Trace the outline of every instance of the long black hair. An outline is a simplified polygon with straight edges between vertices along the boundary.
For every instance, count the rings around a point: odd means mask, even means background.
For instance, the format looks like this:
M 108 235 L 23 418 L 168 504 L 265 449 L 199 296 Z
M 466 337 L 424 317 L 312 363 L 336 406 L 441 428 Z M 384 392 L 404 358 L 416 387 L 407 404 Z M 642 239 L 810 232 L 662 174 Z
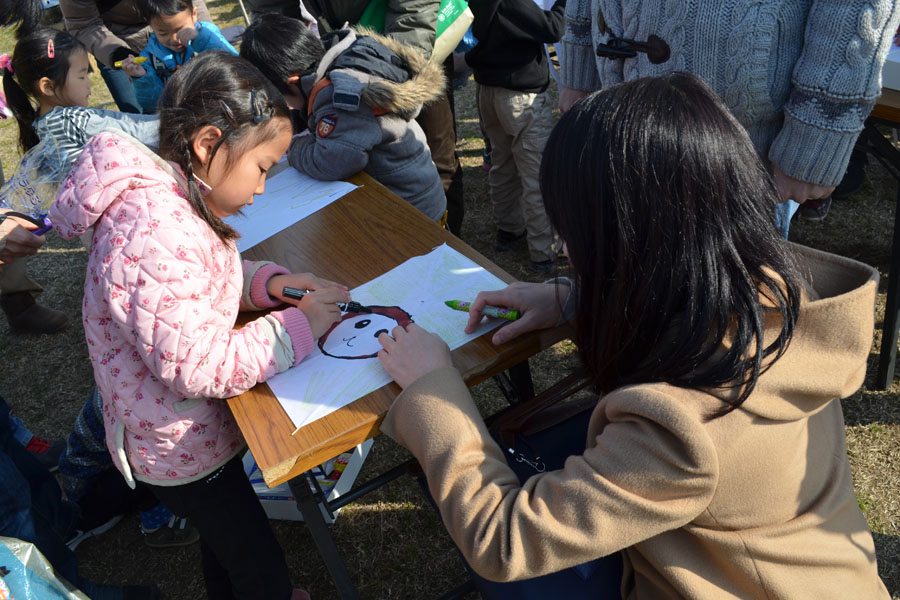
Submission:
M 283 93 L 290 92 L 286 82 L 289 77 L 315 70 L 325 53 L 324 45 L 318 37 L 299 20 L 277 14 L 262 14 L 252 22 L 242 35 L 240 56 L 247 59 L 260 69 L 267 78 Z
M 220 51 L 208 51 L 198 55 L 175 73 L 165 87 L 159 101 L 160 131 L 159 155 L 178 164 L 185 174 L 189 188 L 190 200 L 195 210 L 212 228 L 221 240 L 226 242 L 237 238 L 237 232 L 213 214 L 203 197 L 193 175 L 193 162 L 196 157 L 192 148 L 193 135 L 204 126 L 211 125 L 223 132 L 210 155 L 210 163 L 222 145 L 227 149 L 226 169 L 244 151 L 275 138 L 280 132 L 278 118 L 289 120 L 289 110 L 281 94 L 250 62 L 233 55 Z
M 738 407 L 751 393 L 760 374 L 784 352 L 792 336 L 800 307 L 799 271 L 774 226 L 774 209 L 778 199 L 774 185 L 745 130 L 706 85 L 690 74 L 678 73 L 663 77 L 641 79 L 611 87 L 582 100 L 565 114 L 548 139 L 541 168 L 541 187 L 549 220 L 565 241 L 578 284 L 577 340 L 583 360 L 599 393 L 632 383 L 665 382 L 678 386 L 703 389 L 732 388 L 725 406 L 713 416 L 723 415 Z M 764 338 L 764 321 L 771 327 L 774 318 L 781 330 Z
M 8 104 L 19 125 L 19 144 L 23 150 L 28 150 L 37 144 L 39 139 L 33 125 L 38 115 L 37 109 L 32 103 L 32 99 L 36 100 L 38 92 L 37 85 L 42 78 L 48 77 L 58 89 L 64 86 L 70 69 L 70 57 L 79 52 L 88 53 L 84 45 L 69 33 L 51 28 L 39 28 L 28 32 L 23 32 L 15 47 L 11 62 L 11 67 L 3 68 L 3 87 Z M 48 48 L 51 40 L 53 44 L 53 51 L 49 53 Z

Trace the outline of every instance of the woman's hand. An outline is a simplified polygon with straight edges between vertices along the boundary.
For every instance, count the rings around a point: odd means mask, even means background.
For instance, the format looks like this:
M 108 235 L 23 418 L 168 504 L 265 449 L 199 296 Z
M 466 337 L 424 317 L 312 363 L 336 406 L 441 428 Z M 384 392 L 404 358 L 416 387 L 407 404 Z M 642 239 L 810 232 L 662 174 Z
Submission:
M 141 66 L 133 61 L 135 55 L 129 55 L 126 59 L 122 61 L 122 70 L 132 78 L 139 78 L 146 74 L 146 70 Z
M 515 282 L 503 290 L 478 293 L 469 310 L 469 320 L 465 329 L 465 333 L 472 333 L 481 321 L 483 317 L 480 312 L 485 305 L 491 305 L 517 309 L 520 313 L 520 318 L 500 328 L 492 338 L 494 344 L 499 345 L 507 342 L 526 332 L 555 326 L 558 321 L 569 292 L 569 286 L 564 284 L 552 284 Z
M 391 338 L 386 332 L 377 337 L 383 348 L 377 355 L 381 363 L 395 381 L 404 389 L 421 377 L 432 371 L 452 365 L 449 346 L 437 335 L 429 332 L 412 322 L 406 329 L 399 326 L 393 329 Z

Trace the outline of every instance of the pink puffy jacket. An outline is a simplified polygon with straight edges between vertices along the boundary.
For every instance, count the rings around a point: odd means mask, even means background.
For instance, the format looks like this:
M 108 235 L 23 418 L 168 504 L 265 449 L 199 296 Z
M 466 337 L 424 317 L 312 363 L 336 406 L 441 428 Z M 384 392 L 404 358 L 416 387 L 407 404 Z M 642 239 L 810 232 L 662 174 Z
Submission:
M 305 315 L 295 307 L 275 312 L 234 330 L 238 309 L 258 310 L 278 305 L 264 290 L 267 278 L 287 271 L 270 263 L 242 263 L 234 245 L 223 243 L 189 205 L 182 174 L 138 142 L 119 134 L 103 133 L 91 138 L 68 176 L 49 214 L 57 231 L 64 238 L 74 238 L 94 227 L 84 291 L 83 320 L 90 358 L 103 400 L 107 443 L 116 464 L 131 486 L 134 478 L 156 485 L 179 485 L 205 477 L 243 448 L 243 440 L 225 400 L 298 363 L 315 344 Z

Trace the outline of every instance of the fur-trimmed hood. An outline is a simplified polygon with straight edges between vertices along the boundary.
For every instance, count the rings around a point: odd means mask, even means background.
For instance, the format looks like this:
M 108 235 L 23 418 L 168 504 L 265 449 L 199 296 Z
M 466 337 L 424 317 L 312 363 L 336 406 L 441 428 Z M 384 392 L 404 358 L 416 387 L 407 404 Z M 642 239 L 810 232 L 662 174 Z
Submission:
M 446 83 L 441 67 L 423 56 L 418 50 L 363 28 L 355 31 L 350 29 L 337 31 L 325 40 L 327 50 L 314 75 L 304 77 L 303 84 L 312 105 L 321 80 L 328 78 L 335 87 L 335 104 L 341 108 L 355 109 L 362 102 L 381 114 L 394 114 L 406 120 L 414 118 L 423 105 L 436 99 L 443 93 Z M 353 59 L 348 61 L 346 53 L 351 50 L 356 51 Z

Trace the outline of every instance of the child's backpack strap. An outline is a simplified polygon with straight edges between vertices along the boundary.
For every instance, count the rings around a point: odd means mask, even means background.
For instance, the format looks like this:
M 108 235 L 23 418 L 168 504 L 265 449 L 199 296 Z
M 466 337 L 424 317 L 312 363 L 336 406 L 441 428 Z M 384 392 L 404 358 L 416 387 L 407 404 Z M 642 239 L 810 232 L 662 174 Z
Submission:
M 149 52 L 150 62 L 152 67 L 163 84 L 167 83 L 172 74 L 178 69 L 178 65 L 173 69 L 168 68 L 163 60 L 157 56 Z
M 355 111 L 359 109 L 361 94 L 361 90 L 364 85 L 351 77 L 335 72 L 339 83 L 333 94 L 333 104 L 338 108 L 350 111 Z M 319 92 L 328 87 L 335 85 L 330 77 L 326 76 L 315 83 L 308 96 L 308 114 L 313 115 L 315 99 Z M 381 116 L 387 114 L 388 110 L 378 107 L 370 107 L 375 116 Z

